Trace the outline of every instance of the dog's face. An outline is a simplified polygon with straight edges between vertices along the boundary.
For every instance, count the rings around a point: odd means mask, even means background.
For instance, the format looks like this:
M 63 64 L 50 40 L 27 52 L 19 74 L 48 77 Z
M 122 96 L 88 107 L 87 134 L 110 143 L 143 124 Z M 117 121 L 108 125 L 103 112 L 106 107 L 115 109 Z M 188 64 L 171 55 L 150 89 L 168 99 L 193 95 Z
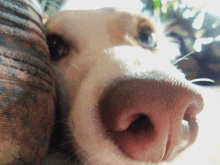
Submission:
M 203 109 L 203 100 L 201 96 L 185 78 L 183 74 L 170 64 L 169 56 L 172 54 L 173 50 L 168 41 L 163 36 L 158 27 L 155 23 L 139 14 L 134 14 L 127 12 L 120 11 L 110 8 L 105 9 L 82 11 L 63 11 L 50 18 L 46 25 L 48 37 L 48 42 L 51 53 L 51 60 L 55 71 L 59 96 L 59 110 L 64 112 L 68 111 L 67 125 L 70 131 L 70 135 L 75 154 L 78 156 L 82 164 L 101 165 L 108 165 L 124 164 L 128 165 L 141 164 L 152 164 L 170 160 L 187 148 L 195 141 L 197 135 L 198 127 L 196 120 L 196 115 Z

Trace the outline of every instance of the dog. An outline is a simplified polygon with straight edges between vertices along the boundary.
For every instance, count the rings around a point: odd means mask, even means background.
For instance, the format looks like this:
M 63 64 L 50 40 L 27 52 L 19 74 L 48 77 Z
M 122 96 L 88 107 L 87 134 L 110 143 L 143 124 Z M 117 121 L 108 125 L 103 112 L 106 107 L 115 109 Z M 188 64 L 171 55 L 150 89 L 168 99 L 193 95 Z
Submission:
M 149 18 L 137 13 L 132 13 L 111 8 L 105 8 L 97 10 L 90 10 L 62 11 L 49 18 L 45 25 L 51 57 L 51 62 L 54 72 L 58 97 L 57 102 L 57 119 L 51 144 L 51 152 L 57 149 L 69 155 L 63 163 L 75 164 L 106 165 L 127 165 L 158 164 L 171 161 L 195 142 L 198 131 L 196 116 L 203 110 L 203 99 L 197 88 L 186 79 L 184 74 L 174 66 L 177 50 L 163 34 L 162 27 Z

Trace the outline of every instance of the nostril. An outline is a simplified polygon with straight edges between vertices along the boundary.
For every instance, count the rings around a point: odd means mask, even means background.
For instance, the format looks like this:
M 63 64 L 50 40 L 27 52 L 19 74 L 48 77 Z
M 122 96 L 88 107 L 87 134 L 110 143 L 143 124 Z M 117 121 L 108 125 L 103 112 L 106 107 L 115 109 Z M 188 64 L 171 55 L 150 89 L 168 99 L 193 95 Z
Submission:
M 179 147 L 182 148 L 178 151 L 182 151 L 184 150 L 194 143 L 197 137 L 198 133 L 198 125 L 196 117 L 196 115 L 198 112 L 198 107 L 196 105 L 192 104 L 190 104 L 186 110 L 182 120 L 182 135 L 180 136 L 181 138 L 181 144 L 180 142 Z
M 195 128 L 197 130 L 198 125 L 197 123 L 196 114 L 198 114 L 199 110 L 197 109 L 201 109 L 197 107 L 200 107 L 193 104 L 190 104 L 186 110 L 183 118 L 183 121 L 185 121 L 185 123 L 188 123 L 189 130 L 190 132 L 195 134 L 196 137 L 197 135 L 197 133 L 198 132 L 194 133 Z
M 187 107 L 185 112 L 184 117 L 183 119 L 187 121 L 191 120 L 189 119 L 196 116 L 196 113 L 197 115 L 200 109 L 199 107 L 201 106 L 197 105 L 198 103 L 195 104 L 191 104 Z
M 145 115 L 141 114 L 140 114 L 138 118 L 131 124 L 129 128 L 134 129 L 139 129 L 145 124 L 147 124 L 148 128 L 152 125 L 151 124 L 149 117 Z
M 153 129 L 153 125 L 150 119 L 147 115 L 141 114 L 140 113 L 137 117 L 137 119 L 133 122 L 132 122 L 126 131 L 130 132 L 130 133 L 134 134 L 134 135 L 144 131 L 145 132 L 149 134 L 152 134 Z

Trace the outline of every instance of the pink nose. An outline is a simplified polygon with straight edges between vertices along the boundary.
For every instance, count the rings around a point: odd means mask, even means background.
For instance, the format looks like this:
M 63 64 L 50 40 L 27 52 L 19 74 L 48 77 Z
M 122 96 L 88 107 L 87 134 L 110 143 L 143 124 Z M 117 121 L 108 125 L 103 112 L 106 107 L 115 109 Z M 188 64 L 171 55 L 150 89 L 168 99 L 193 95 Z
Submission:
M 158 162 L 164 160 L 171 159 L 193 143 L 197 137 L 198 127 L 195 116 L 203 109 L 203 100 L 200 94 L 186 83 L 174 83 L 167 81 L 145 80 L 134 79 L 132 80 L 120 80 L 109 86 L 104 93 L 99 105 L 102 121 L 106 129 L 106 133 L 109 137 L 124 154 L 132 159 L 148 162 Z

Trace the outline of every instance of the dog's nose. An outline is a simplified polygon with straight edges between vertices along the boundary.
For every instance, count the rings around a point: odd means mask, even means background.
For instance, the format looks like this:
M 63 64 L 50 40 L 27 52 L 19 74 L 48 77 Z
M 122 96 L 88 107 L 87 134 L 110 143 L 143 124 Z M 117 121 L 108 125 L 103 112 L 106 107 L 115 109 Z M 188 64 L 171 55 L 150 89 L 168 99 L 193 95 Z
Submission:
M 109 86 L 104 93 L 100 101 L 99 106 L 102 121 L 108 136 L 125 155 L 132 159 L 148 162 L 157 162 L 170 159 L 182 151 L 193 143 L 197 137 L 198 127 L 196 120 L 196 116 L 203 108 L 203 98 L 195 89 L 185 82 L 175 82 L 159 80 L 129 79 L 131 80 L 120 80 Z

